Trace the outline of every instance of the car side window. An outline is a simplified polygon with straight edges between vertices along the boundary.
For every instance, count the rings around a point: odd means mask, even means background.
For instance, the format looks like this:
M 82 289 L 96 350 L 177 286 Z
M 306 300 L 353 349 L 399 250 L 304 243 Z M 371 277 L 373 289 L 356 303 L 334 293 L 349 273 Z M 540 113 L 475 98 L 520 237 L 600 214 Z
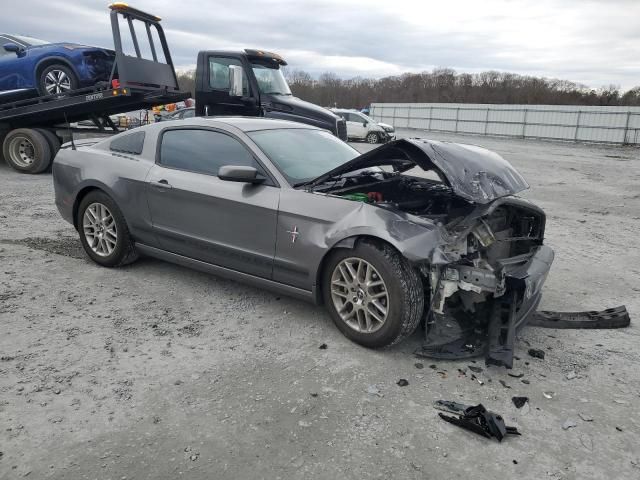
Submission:
M 243 67 L 242 66 L 241 62 L 237 59 L 221 57 L 215 57 L 211 56 L 209 59 L 209 84 L 210 88 L 218 90 L 224 90 L 228 91 L 230 87 L 230 80 L 229 69 L 230 65 Z M 248 96 L 249 89 L 247 76 L 243 75 L 243 95 Z
M 224 165 L 245 166 L 252 166 L 258 168 L 257 162 L 247 148 L 234 138 L 223 133 L 208 130 L 188 129 L 167 130 L 162 136 L 159 162 L 162 166 L 199 173 L 217 176 L 219 168 Z

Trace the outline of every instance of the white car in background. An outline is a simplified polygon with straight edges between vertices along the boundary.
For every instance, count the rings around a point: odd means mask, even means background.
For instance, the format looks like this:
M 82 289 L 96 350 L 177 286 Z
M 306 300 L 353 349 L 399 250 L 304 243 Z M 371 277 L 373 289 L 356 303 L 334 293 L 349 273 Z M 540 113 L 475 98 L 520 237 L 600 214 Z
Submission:
M 378 122 L 364 114 L 356 110 L 340 109 L 331 109 L 331 111 L 345 119 L 347 128 L 347 135 L 350 140 L 363 140 L 370 144 L 383 143 L 396 139 L 394 127 L 390 125 Z

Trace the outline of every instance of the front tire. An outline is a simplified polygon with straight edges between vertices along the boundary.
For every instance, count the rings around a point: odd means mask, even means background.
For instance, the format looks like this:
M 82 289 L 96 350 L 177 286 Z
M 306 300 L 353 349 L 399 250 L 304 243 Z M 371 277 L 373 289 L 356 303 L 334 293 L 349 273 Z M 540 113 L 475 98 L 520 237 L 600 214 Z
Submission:
M 76 223 L 83 248 L 89 257 L 95 262 L 106 267 L 118 267 L 134 262 L 138 257 L 134 243 L 130 235 L 127 224 L 121 211 L 115 202 L 102 191 L 92 191 L 83 198 L 79 205 Z
M 382 348 L 398 343 L 413 333 L 420 322 L 424 308 L 424 292 L 421 280 L 415 269 L 393 248 L 387 244 L 376 244 L 369 241 L 359 241 L 354 249 L 340 248 L 331 253 L 323 272 L 322 287 L 325 304 L 336 326 L 346 337 L 363 346 L 370 348 Z
M 365 138 L 365 141 L 370 144 L 375 144 L 379 143 L 380 139 L 379 135 L 375 132 L 369 132 Z
M 54 64 L 47 67 L 40 73 L 38 85 L 38 90 L 41 96 L 65 94 L 78 88 L 79 82 L 74 72 L 67 66 L 60 64 Z

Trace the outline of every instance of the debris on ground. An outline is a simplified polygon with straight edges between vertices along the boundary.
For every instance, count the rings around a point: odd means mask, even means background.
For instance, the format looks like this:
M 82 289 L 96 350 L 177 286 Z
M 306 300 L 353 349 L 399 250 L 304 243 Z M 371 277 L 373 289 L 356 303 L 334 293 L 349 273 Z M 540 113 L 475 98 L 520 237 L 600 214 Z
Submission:
M 499 414 L 489 411 L 481 404 L 474 406 L 466 405 L 451 401 L 438 400 L 433 404 L 436 409 L 455 414 L 458 417 L 446 415 L 439 413 L 440 418 L 455 425 L 485 437 L 490 438 L 494 437 L 500 441 L 507 435 L 521 435 L 518 431 L 516 427 L 506 426 L 503 419 Z
M 405 379 L 399 379 L 398 382 L 396 382 L 398 386 L 403 387 L 408 386 L 409 384 L 409 382 Z
M 367 393 L 371 395 L 375 395 L 379 397 L 383 397 L 383 395 L 380 391 L 377 385 L 369 385 L 367 388 Z
M 483 381 L 477 377 L 473 374 L 471 375 L 471 379 L 477 381 L 480 385 L 484 385 L 484 381 Z
M 483 368 L 481 367 L 470 365 L 468 365 L 469 370 L 470 370 L 475 373 L 479 373 L 483 372 Z
M 580 413 L 578 414 L 581 419 L 586 422 L 592 422 L 594 418 L 588 415 L 583 413 Z
M 419 362 L 418 362 L 414 364 L 415 368 L 419 369 L 423 369 L 424 368 L 424 364 Z
M 575 371 L 571 371 L 565 375 L 567 380 L 571 380 L 577 378 L 577 375 Z
M 324 350 L 328 348 L 328 345 L 325 343 L 324 343 L 320 345 L 319 348 L 319 349 Z
M 569 312 L 537 311 L 528 322 L 528 325 L 546 328 L 567 329 L 603 329 L 624 328 L 630 326 L 630 318 L 625 306 L 621 306 L 599 311 Z
M 528 354 L 532 357 L 542 359 L 546 358 L 545 357 L 545 353 L 543 350 L 531 348 L 528 350 Z
M 562 428 L 563 430 L 567 430 L 571 428 L 573 428 L 577 426 L 577 424 L 574 420 L 570 419 L 568 419 L 563 423 Z
M 514 378 L 522 378 L 524 375 L 524 373 L 517 373 L 507 372 L 508 375 Z
M 511 387 L 507 384 L 506 383 L 504 380 L 500 379 L 499 382 L 504 388 L 510 389 Z
M 512 399 L 513 404 L 519 409 L 523 407 L 528 401 L 528 397 L 520 396 L 513 396 Z
M 555 393 L 553 392 L 549 391 L 547 392 L 543 392 L 543 395 L 548 399 L 552 399 L 555 395 Z

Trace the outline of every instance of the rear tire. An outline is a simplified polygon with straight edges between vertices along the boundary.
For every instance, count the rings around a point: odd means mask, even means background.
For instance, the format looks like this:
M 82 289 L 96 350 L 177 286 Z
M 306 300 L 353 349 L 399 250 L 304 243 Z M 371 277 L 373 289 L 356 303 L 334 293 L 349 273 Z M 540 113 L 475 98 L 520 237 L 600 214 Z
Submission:
M 42 133 L 35 129 L 28 129 L 23 128 L 13 130 L 7 134 L 3 142 L 3 155 L 7 163 L 16 170 L 21 172 L 35 174 L 43 172 L 50 166 L 52 158 L 51 150 L 48 141 Z
M 325 305 L 339 330 L 348 338 L 361 345 L 370 348 L 380 348 L 389 346 L 401 341 L 412 334 L 420 323 L 424 308 L 424 292 L 421 280 L 416 270 L 392 246 L 382 243 L 378 244 L 365 240 L 357 243 L 353 249 L 339 248 L 331 252 L 322 275 L 322 288 Z M 357 272 L 355 276 L 349 274 L 349 268 Z
M 48 143 L 51 151 L 51 162 L 46 170 L 46 171 L 50 172 L 52 167 L 53 161 L 59 150 L 61 145 L 61 141 L 52 131 L 45 129 L 37 128 L 39 129 L 35 129 L 40 132 L 44 136 Z
M 82 245 L 88 256 L 95 262 L 104 267 L 118 267 L 134 262 L 138 257 L 133 240 L 130 235 L 126 221 L 121 211 L 115 202 L 102 191 L 94 190 L 89 193 L 81 200 L 78 210 L 76 222 Z

